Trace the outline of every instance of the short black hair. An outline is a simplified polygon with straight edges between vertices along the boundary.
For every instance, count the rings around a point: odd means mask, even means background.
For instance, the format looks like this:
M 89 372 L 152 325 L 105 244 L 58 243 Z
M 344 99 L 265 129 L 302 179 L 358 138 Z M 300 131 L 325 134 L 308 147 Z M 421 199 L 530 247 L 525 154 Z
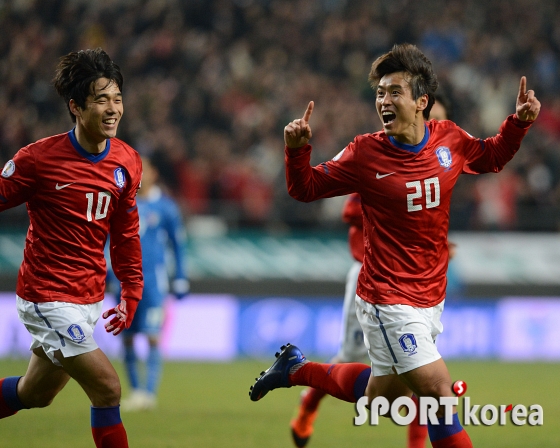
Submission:
M 60 58 L 53 81 L 53 85 L 58 93 L 65 101 L 73 122 L 77 120 L 70 110 L 69 102 L 72 98 L 80 108 L 85 108 L 86 99 L 92 93 L 93 83 L 101 78 L 106 78 L 117 84 L 121 92 L 123 88 L 123 77 L 119 66 L 113 62 L 107 53 L 101 48 L 83 50 L 72 52 Z
M 413 99 L 415 100 L 426 94 L 428 95 L 428 104 L 426 108 L 423 112 L 424 119 L 428 119 L 432 107 L 435 101 L 435 95 L 438 85 L 437 77 L 433 70 L 432 63 L 415 45 L 404 43 L 402 44 L 395 44 L 391 50 L 379 57 L 373 62 L 368 79 L 372 88 L 376 90 L 381 79 L 386 75 L 398 72 L 403 72 L 407 73 L 412 77 L 409 81 L 411 87 Z

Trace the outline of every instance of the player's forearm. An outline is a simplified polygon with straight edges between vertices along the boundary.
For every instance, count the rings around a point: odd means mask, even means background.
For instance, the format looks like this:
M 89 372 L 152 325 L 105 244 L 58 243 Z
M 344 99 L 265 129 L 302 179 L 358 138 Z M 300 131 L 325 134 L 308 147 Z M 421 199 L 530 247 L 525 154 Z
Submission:
M 309 163 L 310 162 L 311 146 L 307 145 L 303 147 L 296 149 L 285 148 L 285 156 L 286 178 L 288 193 L 295 199 L 302 202 L 309 202 L 320 199 L 337 196 L 350 193 L 351 189 L 341 181 L 329 173 L 325 163 L 315 167 L 311 167 Z
M 523 122 L 516 118 L 515 115 L 510 115 L 502 124 L 497 135 L 484 140 L 484 156 L 477 165 L 480 172 L 499 172 L 514 156 L 519 149 L 521 145 L 522 140 L 527 133 L 532 122 Z
M 112 233 L 110 253 L 113 272 L 120 282 L 122 290 L 121 296 L 141 300 L 143 286 L 142 257 L 139 234 L 131 229 L 131 232 L 121 233 Z
M 138 301 L 142 300 L 143 280 L 138 283 L 121 283 L 121 297 L 124 299 L 132 299 Z

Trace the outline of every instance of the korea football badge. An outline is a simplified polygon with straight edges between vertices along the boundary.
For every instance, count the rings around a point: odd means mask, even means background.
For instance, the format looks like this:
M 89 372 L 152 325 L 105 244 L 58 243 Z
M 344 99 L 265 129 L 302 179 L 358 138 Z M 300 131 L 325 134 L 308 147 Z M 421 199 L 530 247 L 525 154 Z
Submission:
M 13 160 L 9 160 L 5 165 L 2 171 L 1 176 L 5 178 L 8 178 L 14 174 L 15 170 L 15 164 Z
M 67 331 L 71 338 L 74 342 L 79 343 L 83 342 L 85 339 L 85 335 L 83 331 L 80 326 L 76 324 L 73 324 L 68 327 Z
M 126 178 L 124 169 L 121 167 L 114 169 L 114 177 L 115 183 L 119 190 L 123 188 L 125 186 L 126 182 Z
M 408 333 L 403 335 L 399 338 L 399 343 L 401 347 L 405 353 L 408 353 L 408 357 L 416 353 L 417 344 L 414 335 L 410 333 Z
M 445 168 L 445 169 L 449 169 L 452 163 L 452 158 L 451 153 L 449 148 L 442 146 L 437 148 L 435 152 L 439 162 L 441 166 Z

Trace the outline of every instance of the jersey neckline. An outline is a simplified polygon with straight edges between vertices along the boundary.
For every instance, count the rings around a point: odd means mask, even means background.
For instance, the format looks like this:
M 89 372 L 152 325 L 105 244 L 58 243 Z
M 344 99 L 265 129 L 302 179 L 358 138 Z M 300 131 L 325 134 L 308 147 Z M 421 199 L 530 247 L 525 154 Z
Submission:
M 93 154 L 88 152 L 81 146 L 77 140 L 75 133 L 75 127 L 67 133 L 73 146 L 79 154 L 91 161 L 91 162 L 96 163 L 104 159 L 108 155 L 110 148 L 110 139 L 106 139 L 106 147 L 101 153 L 97 154 Z
M 391 143 L 398 148 L 406 151 L 418 154 L 426 145 L 429 139 L 430 134 L 428 126 L 424 122 L 425 130 L 425 134 L 422 140 L 418 144 L 414 145 L 407 144 L 398 142 L 392 136 L 388 136 Z

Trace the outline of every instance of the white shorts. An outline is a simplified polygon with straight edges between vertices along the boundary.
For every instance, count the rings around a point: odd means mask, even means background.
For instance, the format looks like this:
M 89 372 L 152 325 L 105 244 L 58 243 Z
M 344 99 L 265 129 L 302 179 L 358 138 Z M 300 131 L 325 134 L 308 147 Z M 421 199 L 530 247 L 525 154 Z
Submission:
M 337 356 L 341 362 L 361 362 L 367 357 L 368 351 L 364 341 L 364 335 L 356 314 L 356 304 L 355 300 L 358 276 L 362 266 L 362 263 L 355 261 L 349 270 L 346 280 L 346 286 L 343 307 L 343 315 L 341 337 L 339 350 Z
M 435 361 L 441 358 L 435 343 L 436 337 L 444 330 L 440 319 L 444 306 L 444 301 L 431 308 L 418 308 L 406 305 L 395 305 L 371 304 L 356 296 L 357 315 L 363 330 L 366 344 L 371 362 L 373 376 L 381 376 L 396 373 L 401 374 Z
M 99 347 L 93 338 L 93 330 L 101 314 L 103 301 L 92 304 L 82 305 L 57 301 L 53 302 L 37 303 L 29 302 L 17 296 L 17 308 L 20 321 L 24 324 L 33 339 L 30 350 L 41 347 L 52 362 L 58 366 L 62 365 L 54 358 L 54 353 L 59 350 L 65 358 L 75 356 L 95 350 Z

